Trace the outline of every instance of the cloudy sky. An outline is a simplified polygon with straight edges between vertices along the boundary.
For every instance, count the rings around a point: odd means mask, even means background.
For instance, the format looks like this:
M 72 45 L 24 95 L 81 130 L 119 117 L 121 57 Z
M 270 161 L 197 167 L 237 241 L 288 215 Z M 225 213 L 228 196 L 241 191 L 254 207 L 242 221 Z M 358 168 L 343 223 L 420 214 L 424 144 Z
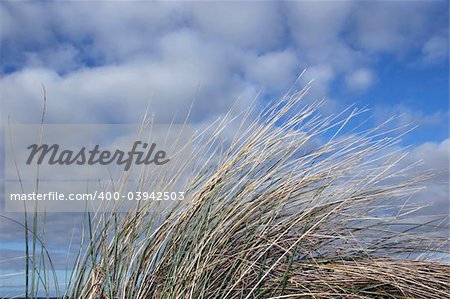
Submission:
M 35 123 L 39 121 L 42 104 L 42 84 L 46 88 L 48 96 L 47 121 L 53 123 L 138 123 L 150 99 L 152 112 L 159 122 L 168 122 L 176 115 L 182 118 L 195 98 L 191 122 L 195 124 L 206 124 L 224 114 L 236 100 L 243 110 L 259 92 L 258 103 L 263 105 L 275 100 L 290 88 L 304 69 L 306 73 L 295 86 L 299 88 L 311 79 L 315 80 L 309 98 L 316 99 L 326 97 L 327 101 L 323 108 L 323 113 L 336 113 L 352 104 L 369 108 L 373 123 L 379 123 L 396 113 L 398 125 L 412 124 L 420 127 L 403 139 L 403 145 L 410 145 L 410 161 L 423 160 L 425 169 L 447 169 L 450 141 L 448 137 L 449 111 L 449 1 L 339 1 L 189 2 L 105 1 L 98 2 L 0 1 L 1 48 L 0 77 L 1 116 L 3 125 L 9 115 L 15 123 Z M 5 230 L 9 224 L 3 224 L 1 257 L 13 257 L 21 236 Z M 448 208 L 448 187 L 430 182 L 428 197 Z M 55 235 L 67 232 L 55 227 Z

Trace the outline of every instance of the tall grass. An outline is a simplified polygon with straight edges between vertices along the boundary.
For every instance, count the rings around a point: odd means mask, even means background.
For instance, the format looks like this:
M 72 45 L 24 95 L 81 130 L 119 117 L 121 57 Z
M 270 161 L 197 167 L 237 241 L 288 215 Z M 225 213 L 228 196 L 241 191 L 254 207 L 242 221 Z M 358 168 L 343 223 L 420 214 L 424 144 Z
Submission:
M 325 117 L 317 111 L 322 102 L 305 105 L 299 103 L 308 90 L 308 85 L 304 90 L 284 97 L 257 115 L 251 108 L 236 118 L 232 112 L 195 136 L 192 162 L 177 166 L 181 172 L 187 170 L 193 175 L 186 188 L 186 199 L 166 209 L 153 202 L 148 202 L 126 213 L 86 213 L 83 225 L 83 235 L 68 284 L 61 295 L 76 298 L 338 298 L 448 298 L 450 266 L 442 260 L 448 253 L 448 239 L 438 232 L 446 229 L 446 219 L 437 218 L 422 224 L 409 215 L 418 209 L 407 204 L 409 197 L 420 189 L 420 184 L 429 174 L 410 175 L 414 165 L 401 166 L 406 153 L 398 147 L 400 130 L 386 131 L 382 125 L 367 130 L 349 123 L 363 111 L 349 110 L 338 115 Z M 33 242 L 44 240 L 37 228 L 32 228 Z M 224 142 L 221 137 L 230 127 L 234 132 L 233 137 Z M 37 280 L 43 275 L 37 275 L 34 285 L 50 283 L 48 278 Z M 171 185 L 160 186 L 170 191 Z

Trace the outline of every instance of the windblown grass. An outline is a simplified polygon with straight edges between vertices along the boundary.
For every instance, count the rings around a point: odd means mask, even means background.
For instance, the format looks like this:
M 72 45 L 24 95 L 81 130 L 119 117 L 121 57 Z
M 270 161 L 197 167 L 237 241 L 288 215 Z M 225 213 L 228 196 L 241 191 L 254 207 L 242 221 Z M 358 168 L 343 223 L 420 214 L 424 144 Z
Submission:
M 366 130 L 357 127 L 346 134 L 341 133 L 361 111 L 354 110 L 337 116 L 323 117 L 317 111 L 320 101 L 299 110 L 299 102 L 307 91 L 308 87 L 300 92 L 285 97 L 253 118 L 251 109 L 243 114 L 232 139 L 223 143 L 219 136 L 231 125 L 232 113 L 197 135 L 194 140 L 195 149 L 191 163 L 179 168 L 190 167 L 193 176 L 187 187 L 187 199 L 163 211 L 154 202 L 142 205 L 128 213 L 86 214 L 83 235 L 71 278 L 64 295 L 73 298 L 355 298 L 448 298 L 450 267 L 443 260 L 447 253 L 448 239 L 439 233 L 446 219 L 439 218 L 425 223 L 405 222 L 416 209 L 405 204 L 410 196 L 420 188 L 420 182 L 430 174 L 407 175 L 413 166 L 402 167 L 403 151 L 398 149 L 398 131 L 384 132 L 382 126 Z M 420 259 L 410 257 L 420 253 Z

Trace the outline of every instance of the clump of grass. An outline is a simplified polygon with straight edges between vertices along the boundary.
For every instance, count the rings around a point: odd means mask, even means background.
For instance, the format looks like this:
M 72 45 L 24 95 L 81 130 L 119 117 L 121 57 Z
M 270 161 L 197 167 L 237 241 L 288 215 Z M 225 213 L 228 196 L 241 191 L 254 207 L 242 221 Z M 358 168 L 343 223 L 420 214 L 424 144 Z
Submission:
M 187 187 L 185 200 L 163 212 L 151 201 L 127 213 L 87 214 L 83 239 L 65 295 L 71 298 L 367 298 L 448 298 L 450 266 L 443 261 L 448 239 L 438 234 L 443 218 L 437 218 L 426 223 L 404 223 L 416 208 L 404 204 L 420 187 L 420 183 L 428 174 L 409 176 L 410 167 L 401 167 L 401 161 L 405 154 L 396 148 L 399 138 L 397 132 L 383 132 L 382 126 L 364 130 L 358 128 L 342 134 L 353 118 L 362 112 L 357 110 L 335 116 L 324 117 L 317 112 L 318 102 L 299 109 L 299 102 L 308 90 L 308 86 L 301 92 L 286 96 L 253 118 L 251 109 L 243 114 L 232 139 L 223 143 L 219 137 L 231 122 L 231 113 L 194 138 L 193 164 L 186 164 L 193 176 Z M 420 254 L 420 259 L 410 257 L 415 254 Z

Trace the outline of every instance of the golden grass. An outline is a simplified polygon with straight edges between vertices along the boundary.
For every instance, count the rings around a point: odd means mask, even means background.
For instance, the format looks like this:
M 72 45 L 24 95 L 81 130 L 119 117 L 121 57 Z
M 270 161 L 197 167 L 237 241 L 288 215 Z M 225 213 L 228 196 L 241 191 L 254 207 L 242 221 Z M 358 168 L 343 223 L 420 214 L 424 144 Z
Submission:
M 364 298 L 447 298 L 449 287 L 449 266 L 441 259 L 447 255 L 448 240 L 437 232 L 444 230 L 441 219 L 424 223 L 405 224 L 404 220 L 415 209 L 404 205 L 406 199 L 420 188 L 420 183 L 427 175 L 408 176 L 409 167 L 400 167 L 404 152 L 397 149 L 398 132 L 383 132 L 382 126 L 360 131 L 356 128 L 349 133 L 340 133 L 360 111 L 354 110 L 344 115 L 325 117 L 316 112 L 321 101 L 299 109 L 299 102 L 308 90 L 309 86 L 300 92 L 284 97 L 276 104 L 267 108 L 253 120 L 251 108 L 243 114 L 234 138 L 224 144 L 218 136 L 231 124 L 232 113 L 195 137 L 193 159 L 183 167 L 192 167 L 193 178 L 187 187 L 187 199 L 164 213 L 152 202 L 125 214 L 87 214 L 83 240 L 65 296 L 72 298 Z M 316 146 L 310 144 L 318 138 L 327 140 Z M 421 259 L 406 258 L 420 252 Z

